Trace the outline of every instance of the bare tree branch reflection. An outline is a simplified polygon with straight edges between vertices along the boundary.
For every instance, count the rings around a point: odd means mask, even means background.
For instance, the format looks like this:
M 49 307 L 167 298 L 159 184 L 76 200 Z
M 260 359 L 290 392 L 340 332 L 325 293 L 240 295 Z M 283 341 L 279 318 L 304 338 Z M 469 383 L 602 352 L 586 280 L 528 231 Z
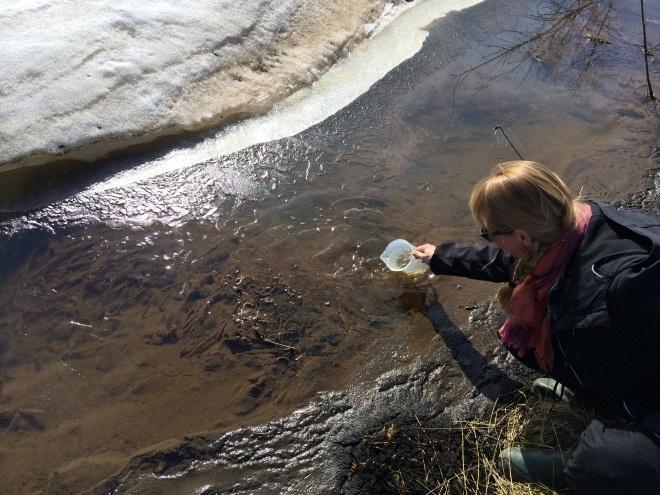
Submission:
M 524 31 L 508 30 L 503 33 L 503 39 L 500 44 L 490 46 L 496 49 L 481 62 L 457 75 L 457 86 L 463 84 L 470 75 L 477 75 L 480 82 L 476 90 L 480 90 L 509 75 L 525 70 L 523 80 L 536 64 L 543 64 L 544 69 L 560 73 L 567 69 L 578 69 L 576 86 L 580 85 L 589 73 L 593 60 L 597 57 L 600 47 L 610 43 L 606 32 L 611 19 L 612 1 L 598 2 L 590 0 L 550 0 L 544 9 L 527 18 L 536 29 Z M 497 64 L 498 68 L 494 73 L 490 67 Z

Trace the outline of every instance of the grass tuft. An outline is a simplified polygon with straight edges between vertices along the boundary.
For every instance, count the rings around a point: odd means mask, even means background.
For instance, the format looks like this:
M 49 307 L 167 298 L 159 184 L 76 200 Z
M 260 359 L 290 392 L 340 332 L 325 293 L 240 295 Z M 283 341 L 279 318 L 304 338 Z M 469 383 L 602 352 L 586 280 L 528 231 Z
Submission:
M 552 495 L 554 491 L 539 485 L 512 482 L 498 467 L 498 456 L 502 449 L 515 445 L 539 448 L 568 448 L 575 444 L 580 433 L 593 417 L 593 412 L 578 406 L 543 400 L 530 393 L 520 393 L 515 403 L 497 404 L 478 416 L 467 420 L 453 420 L 444 425 L 423 422 L 417 418 L 407 423 L 386 423 L 379 431 L 365 436 L 355 450 L 350 476 L 371 493 L 415 495 L 470 495 L 474 494 L 517 495 Z

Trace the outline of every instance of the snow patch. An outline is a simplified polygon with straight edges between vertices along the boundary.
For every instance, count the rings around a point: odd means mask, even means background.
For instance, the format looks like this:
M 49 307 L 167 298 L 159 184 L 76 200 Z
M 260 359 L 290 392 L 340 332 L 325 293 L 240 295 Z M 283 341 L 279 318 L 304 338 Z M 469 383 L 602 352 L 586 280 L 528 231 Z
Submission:
M 386 2 L 382 0 L 309 2 L 305 0 L 258 0 L 238 2 L 234 0 L 152 0 L 148 2 L 129 0 L 23 0 L 8 3 L 0 14 L 0 132 L 0 164 L 19 164 L 28 157 L 38 155 L 55 155 L 85 147 L 96 141 L 158 134 L 171 129 L 190 129 L 220 121 L 234 114 L 261 110 L 300 87 L 313 81 L 352 43 L 365 35 L 363 26 L 379 17 Z

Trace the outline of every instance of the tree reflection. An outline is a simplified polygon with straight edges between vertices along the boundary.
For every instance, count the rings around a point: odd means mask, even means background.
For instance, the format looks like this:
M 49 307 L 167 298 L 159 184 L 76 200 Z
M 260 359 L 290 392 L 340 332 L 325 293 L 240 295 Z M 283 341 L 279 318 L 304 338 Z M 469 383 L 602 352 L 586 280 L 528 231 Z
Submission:
M 612 24 L 613 1 L 601 2 L 579 0 L 552 0 L 545 3 L 536 14 L 527 16 L 524 29 L 503 31 L 497 42 L 489 45 L 493 50 L 480 62 L 457 75 L 457 86 L 465 82 L 468 77 L 475 76 L 478 82 L 476 89 L 480 90 L 509 75 L 523 73 L 523 80 L 532 69 L 541 65 L 545 70 L 558 77 L 569 71 L 576 71 L 575 84 L 578 88 L 590 73 L 593 63 L 599 55 L 604 46 L 611 44 L 614 38 Z

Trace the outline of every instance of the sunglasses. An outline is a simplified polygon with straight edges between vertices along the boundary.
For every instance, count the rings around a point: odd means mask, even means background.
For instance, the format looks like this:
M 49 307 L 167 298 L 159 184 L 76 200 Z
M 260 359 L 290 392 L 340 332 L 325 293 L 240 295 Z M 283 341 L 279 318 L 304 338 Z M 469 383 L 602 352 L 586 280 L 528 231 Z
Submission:
M 508 235 L 513 233 L 514 231 L 513 230 L 505 231 L 500 231 L 496 230 L 491 232 L 484 228 L 482 228 L 480 234 L 480 236 L 484 239 L 489 242 L 492 242 L 492 237 L 498 235 Z

